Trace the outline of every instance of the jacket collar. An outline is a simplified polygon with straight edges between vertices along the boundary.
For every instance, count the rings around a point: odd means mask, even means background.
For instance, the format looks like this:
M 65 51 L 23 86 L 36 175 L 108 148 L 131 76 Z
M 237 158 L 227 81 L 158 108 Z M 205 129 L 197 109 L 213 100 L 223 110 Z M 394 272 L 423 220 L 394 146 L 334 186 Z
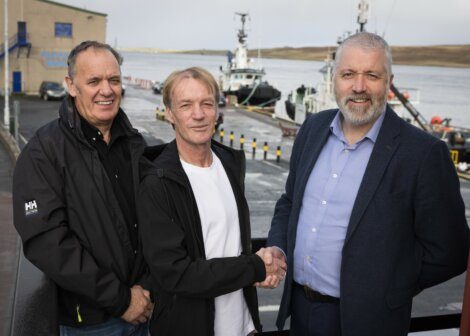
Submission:
M 63 100 L 61 106 L 59 110 L 59 118 L 64 122 L 66 126 L 76 134 L 80 139 L 85 140 L 81 124 L 80 116 L 77 110 L 75 105 L 74 98 L 68 94 Z M 127 116 L 123 110 L 120 107 L 117 115 L 121 116 L 118 119 L 121 124 L 126 136 L 138 135 L 138 131 L 133 128 Z
M 182 184 L 186 184 L 187 178 L 182 167 L 177 148 L 176 139 L 167 144 L 159 145 L 146 148 L 141 163 L 141 179 L 148 175 L 156 175 L 160 177 L 168 177 Z M 211 142 L 211 148 L 216 155 L 221 159 L 225 169 L 229 171 L 236 178 L 243 178 L 242 173 L 241 164 L 235 164 L 244 158 L 241 152 L 228 147 L 213 140 Z

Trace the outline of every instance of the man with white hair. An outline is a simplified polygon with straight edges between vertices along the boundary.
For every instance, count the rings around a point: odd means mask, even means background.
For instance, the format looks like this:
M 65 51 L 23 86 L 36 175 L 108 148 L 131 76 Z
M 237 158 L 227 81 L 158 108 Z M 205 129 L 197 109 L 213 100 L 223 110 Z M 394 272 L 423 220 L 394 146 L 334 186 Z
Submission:
M 163 95 L 167 118 L 175 130 L 175 140 L 168 144 L 147 148 L 141 166 L 141 179 L 138 207 L 141 221 L 141 236 L 144 255 L 154 282 L 156 305 L 150 325 L 151 335 L 182 336 L 246 336 L 261 331 L 255 284 L 262 282 L 263 286 L 276 286 L 284 275 L 286 266 L 284 262 L 264 255 L 265 249 L 260 249 L 256 254 L 251 252 L 251 239 L 249 210 L 244 194 L 245 158 L 243 151 L 234 150 L 212 140 L 218 114 L 217 109 L 219 90 L 216 80 L 208 71 L 199 67 L 194 67 L 174 72 L 165 80 Z
M 459 189 L 459 182 L 445 143 L 401 120 L 385 102 L 393 78 L 390 47 L 382 38 L 374 34 L 362 32 L 348 37 L 337 50 L 334 72 L 334 92 L 339 109 L 323 111 L 308 118 L 300 129 L 293 149 L 285 192 L 277 202 L 268 241 L 268 251 L 280 258 L 286 255 L 288 267 L 284 292 L 277 323 L 281 330 L 287 317 L 291 314 L 291 335 L 357 336 L 376 335 L 406 335 L 409 327 L 413 296 L 424 289 L 442 282 L 465 271 L 468 252 L 468 230 L 464 206 Z

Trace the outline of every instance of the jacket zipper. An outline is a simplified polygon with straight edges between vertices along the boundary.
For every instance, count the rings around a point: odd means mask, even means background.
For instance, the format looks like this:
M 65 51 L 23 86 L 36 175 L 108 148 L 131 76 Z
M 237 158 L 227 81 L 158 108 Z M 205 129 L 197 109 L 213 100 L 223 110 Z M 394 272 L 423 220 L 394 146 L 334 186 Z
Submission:
M 77 320 L 80 324 L 81 322 L 82 324 L 83 320 L 80 314 L 80 304 L 77 304 L 76 306 Z

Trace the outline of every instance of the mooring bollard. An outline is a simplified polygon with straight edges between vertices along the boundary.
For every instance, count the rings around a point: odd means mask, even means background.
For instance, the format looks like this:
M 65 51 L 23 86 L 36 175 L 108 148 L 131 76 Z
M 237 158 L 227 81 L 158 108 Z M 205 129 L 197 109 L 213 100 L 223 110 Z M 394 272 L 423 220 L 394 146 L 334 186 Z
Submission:
M 243 150 L 244 148 L 245 139 L 244 138 L 244 134 L 242 134 L 240 138 L 240 150 Z
M 220 132 L 219 133 L 220 138 L 220 142 L 223 143 L 224 135 L 224 128 L 221 128 Z
M 264 160 L 267 160 L 267 154 L 269 149 L 268 144 L 267 142 L 264 142 L 263 150 L 264 154 Z
M 256 150 L 256 146 L 257 146 L 256 142 L 256 138 L 253 138 L 252 147 L 252 156 L 253 160 L 255 158 Z
M 277 146 L 276 155 L 276 162 L 278 163 L 280 162 L 281 152 L 281 146 Z
M 234 148 L 233 147 L 234 134 L 232 130 L 230 133 L 229 140 L 230 138 L 230 147 Z

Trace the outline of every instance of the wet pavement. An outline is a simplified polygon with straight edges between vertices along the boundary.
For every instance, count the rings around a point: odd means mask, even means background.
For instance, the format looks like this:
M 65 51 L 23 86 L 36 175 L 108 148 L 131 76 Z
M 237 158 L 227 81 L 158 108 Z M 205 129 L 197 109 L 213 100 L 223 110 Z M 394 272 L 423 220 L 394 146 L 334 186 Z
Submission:
M 239 135 L 244 134 L 246 140 L 244 147 L 247 156 L 246 195 L 250 208 L 253 237 L 266 237 L 269 229 L 275 203 L 283 192 L 288 172 L 288 160 L 293 142 L 293 138 L 284 138 L 275 120 L 267 116 L 239 110 L 232 108 L 223 108 L 224 120 L 223 128 L 225 132 L 224 143 L 229 145 L 229 135 L 232 130 L 235 136 L 234 147 L 239 148 Z M 174 132 L 168 123 L 156 120 L 155 110 L 157 106 L 162 108 L 162 100 L 161 95 L 155 95 L 150 91 L 127 86 L 126 96 L 123 100 L 122 105 L 134 126 L 144 133 L 149 140 L 153 137 L 166 141 L 173 140 Z M 453 313 L 460 311 L 462 299 L 465 275 L 461 275 L 445 283 L 425 291 L 414 299 L 413 316 Z M 61 102 L 45 102 L 34 97 L 21 99 L 20 131 L 26 139 L 30 138 L 38 127 L 55 118 Z M 276 329 L 274 324 L 282 291 L 282 285 L 276 290 L 259 290 L 260 314 L 265 331 Z M 461 191 L 466 205 L 468 218 L 470 202 L 470 182 L 462 181 Z M 9 180 L 8 176 L 3 177 L 4 171 L 11 175 L 11 168 L 3 166 L 3 159 L 0 168 L 0 182 Z M 270 146 L 268 160 L 263 160 L 261 147 L 266 140 Z M 283 149 L 280 164 L 275 161 L 275 150 L 278 145 Z M 251 140 L 257 138 L 257 150 L 255 159 L 252 159 Z M 0 273 L 1 284 L 8 282 Z M 216 134 L 215 139 L 220 140 L 220 136 Z M 445 335 L 457 335 L 451 332 Z M 425 335 L 440 335 L 439 333 Z

